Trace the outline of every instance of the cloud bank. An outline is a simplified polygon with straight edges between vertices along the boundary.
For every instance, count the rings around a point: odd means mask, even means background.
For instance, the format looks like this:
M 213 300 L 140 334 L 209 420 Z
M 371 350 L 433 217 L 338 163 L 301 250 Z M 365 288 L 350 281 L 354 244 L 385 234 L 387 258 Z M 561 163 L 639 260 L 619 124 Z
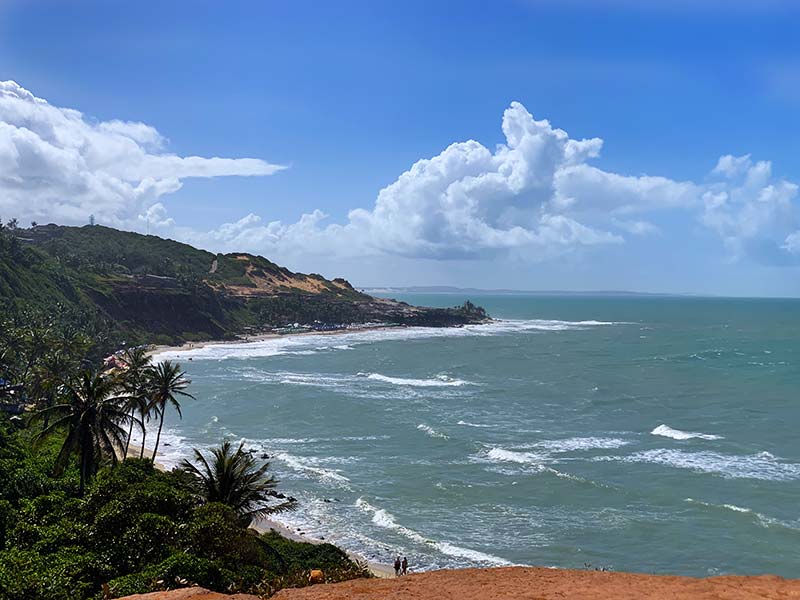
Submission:
M 44 222 L 86 223 L 90 214 L 95 214 L 98 220 L 111 225 L 131 227 L 142 210 L 159 210 L 153 206 L 155 200 L 181 188 L 183 179 L 202 177 L 271 175 L 284 167 L 256 159 L 205 158 L 194 156 L 182 157 L 164 152 L 166 141 L 156 129 L 143 123 L 120 121 L 93 122 L 76 110 L 53 106 L 12 81 L 0 82 L 0 215 Z M 169 220 L 162 217 L 161 224 L 168 224 Z
M 158 131 L 146 124 L 120 121 L 93 122 L 74 110 L 55 107 L 12 82 L 0 82 L 0 214 L 28 220 L 84 223 L 92 212 L 102 223 L 141 230 L 145 224 L 167 235 L 217 251 L 249 250 L 277 257 L 354 257 L 390 255 L 440 260 L 483 259 L 509 255 L 535 262 L 663 234 L 666 223 L 682 222 L 686 235 L 716 236 L 724 253 L 733 261 L 747 256 L 792 265 L 800 255 L 800 221 L 797 209 L 798 185 L 774 176 L 770 162 L 752 160 L 750 156 L 722 156 L 703 182 L 681 181 L 664 176 L 634 176 L 606 171 L 591 163 L 599 157 L 604 142 L 600 138 L 574 139 L 545 120 L 537 120 L 519 102 L 512 102 L 502 115 L 501 128 L 504 141 L 492 150 L 474 140 L 452 143 L 436 156 L 419 160 L 379 193 L 371 207 L 352 209 L 341 223 L 331 223 L 320 209 L 301 216 L 296 222 L 265 221 L 253 213 L 206 232 L 170 218 L 165 196 L 179 189 L 186 177 L 267 176 L 283 168 L 258 159 L 181 157 L 165 152 L 167 142 Z

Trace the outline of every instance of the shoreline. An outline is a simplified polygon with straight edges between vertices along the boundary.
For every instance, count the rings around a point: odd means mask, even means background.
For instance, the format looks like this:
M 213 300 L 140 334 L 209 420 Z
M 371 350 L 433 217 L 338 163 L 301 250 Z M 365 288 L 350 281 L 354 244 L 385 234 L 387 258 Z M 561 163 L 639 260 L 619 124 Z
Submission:
M 319 331 L 302 331 L 295 333 L 266 333 L 249 336 L 244 336 L 231 340 L 208 340 L 196 342 L 186 342 L 180 346 L 170 345 L 159 345 L 151 346 L 147 353 L 149 357 L 169 353 L 180 353 L 212 346 L 221 346 L 243 344 L 250 344 L 268 340 L 288 337 L 317 335 L 324 336 L 332 336 L 369 331 L 385 330 L 406 329 L 425 326 L 417 326 L 382 324 L 365 324 L 352 326 L 342 329 Z M 332 543 L 326 540 L 307 536 L 292 528 L 274 519 L 264 517 L 250 527 L 261 533 L 273 530 L 288 539 L 299 542 L 315 544 Z M 358 553 L 334 544 L 347 554 L 352 560 L 366 564 L 369 570 L 377 579 L 392 579 L 396 577 L 392 565 L 371 560 Z M 156 468 L 165 471 L 170 470 L 156 461 Z M 135 447 L 138 458 L 139 446 L 131 445 L 129 451 L 130 456 Z M 145 449 L 145 456 L 152 456 L 152 451 Z
M 261 533 L 265 533 L 271 530 L 273 530 L 282 536 L 293 541 L 315 544 L 333 543 L 328 541 L 306 536 L 275 520 L 267 517 L 263 517 L 249 527 Z M 377 578 L 386 579 L 395 577 L 394 570 L 391 565 L 369 560 L 358 553 L 354 552 L 333 544 L 338 548 L 345 552 L 352 560 L 362 563 L 366 563 L 371 573 Z
M 330 542 L 304 535 L 273 519 L 263 517 L 249 527 L 261 533 L 265 533 L 271 530 L 275 531 L 285 538 L 302 543 L 321 544 Z M 372 561 L 357 553 L 338 546 L 337 547 L 348 555 L 348 557 L 357 562 L 366 564 L 370 572 L 377 578 L 391 578 L 395 577 L 393 567 L 387 564 Z M 141 446 L 131 443 L 128 448 L 127 456 L 123 457 L 123 449 L 116 449 L 118 461 L 124 458 L 134 458 L 138 459 L 141 451 Z M 163 472 L 171 471 L 165 465 L 156 461 L 153 467 Z M 150 460 L 153 456 L 153 451 L 145 446 L 143 458 Z
M 156 355 L 173 352 L 185 352 L 204 348 L 210 346 L 220 346 L 255 343 L 272 339 L 317 335 L 340 335 L 368 331 L 383 330 L 406 329 L 411 327 L 406 325 L 394 325 L 366 324 L 362 326 L 352 326 L 342 329 L 315 331 L 300 331 L 296 333 L 265 333 L 241 337 L 230 340 L 207 340 L 195 342 L 186 342 L 181 345 L 151 345 L 146 354 L 151 357 Z

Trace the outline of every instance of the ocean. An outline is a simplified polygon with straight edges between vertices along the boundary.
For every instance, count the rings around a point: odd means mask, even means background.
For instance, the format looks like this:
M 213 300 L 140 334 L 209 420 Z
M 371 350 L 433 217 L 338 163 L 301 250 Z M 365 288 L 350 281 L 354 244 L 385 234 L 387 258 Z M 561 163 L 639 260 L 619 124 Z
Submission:
M 191 379 L 195 399 L 184 402 L 183 419 L 168 413 L 161 461 L 172 466 L 191 452 L 230 438 L 268 456 L 282 491 L 298 497 L 302 508 L 278 519 L 311 537 L 323 538 L 378 562 L 390 562 L 396 554 L 407 555 L 413 570 L 516 564 L 694 575 L 771 573 L 797 577 L 800 565 L 800 300 L 508 295 L 471 296 L 499 321 L 456 329 L 393 329 L 330 335 L 291 336 L 249 344 L 215 345 L 160 356 L 179 360 Z M 460 294 L 398 296 L 410 303 L 446 307 L 464 302 Z

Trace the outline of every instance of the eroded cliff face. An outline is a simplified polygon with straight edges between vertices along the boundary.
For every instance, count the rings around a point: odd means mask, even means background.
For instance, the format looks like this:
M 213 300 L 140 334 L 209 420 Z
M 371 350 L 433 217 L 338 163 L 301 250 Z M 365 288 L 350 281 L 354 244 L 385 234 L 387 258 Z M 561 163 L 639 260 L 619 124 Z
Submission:
M 179 340 L 225 339 L 244 334 L 264 333 L 273 329 L 295 324 L 335 328 L 353 324 L 377 323 L 400 326 L 452 327 L 486 322 L 490 318 L 478 307 L 436 308 L 415 307 L 402 302 L 361 295 L 357 298 L 347 298 L 331 294 L 286 292 L 272 293 L 233 294 L 201 284 L 190 289 L 123 282 L 113 286 L 109 292 L 91 292 L 90 296 L 104 313 L 124 327 L 147 332 L 162 342 L 164 337 Z

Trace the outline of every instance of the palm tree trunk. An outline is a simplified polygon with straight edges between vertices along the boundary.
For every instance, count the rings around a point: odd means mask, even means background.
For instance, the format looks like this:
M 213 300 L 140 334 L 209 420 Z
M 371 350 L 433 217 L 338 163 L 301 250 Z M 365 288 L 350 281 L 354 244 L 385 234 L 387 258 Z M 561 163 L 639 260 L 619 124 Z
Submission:
M 146 434 L 146 430 L 144 426 L 142 428 L 143 439 L 142 437 L 142 443 L 140 449 L 140 454 L 139 458 L 142 459 L 144 455 L 145 446 Z
M 156 442 L 154 448 L 152 458 L 152 462 L 154 465 L 155 461 L 157 452 L 160 440 L 160 437 L 162 430 L 164 420 L 165 406 L 158 412 L 160 413 L 159 426 L 157 434 Z
M 85 489 L 85 485 L 88 479 L 89 474 L 90 452 L 94 451 L 84 434 L 82 437 L 81 442 L 79 462 L 80 466 L 80 479 L 79 496 L 83 497 Z
M 49 412 L 46 412 L 43 422 L 42 429 L 45 430 L 49 426 L 50 414 Z M 46 408 L 52 407 L 53 403 L 52 393 L 47 393 L 46 400 L 46 405 L 45 403 Z
M 134 423 L 135 408 L 131 408 L 131 422 L 129 428 L 128 436 L 126 440 L 125 448 L 124 449 L 123 460 L 127 459 L 130 442 L 132 436 L 132 432 Z

